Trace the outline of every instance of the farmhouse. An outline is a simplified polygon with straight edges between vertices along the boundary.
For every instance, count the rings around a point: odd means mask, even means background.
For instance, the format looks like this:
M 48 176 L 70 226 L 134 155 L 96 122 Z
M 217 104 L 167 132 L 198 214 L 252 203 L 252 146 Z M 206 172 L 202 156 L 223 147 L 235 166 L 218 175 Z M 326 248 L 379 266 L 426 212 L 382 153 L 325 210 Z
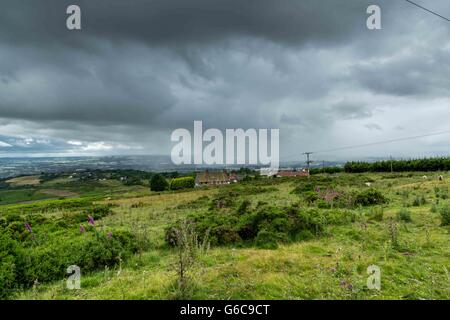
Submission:
M 195 185 L 198 186 L 219 185 L 230 184 L 230 178 L 227 172 L 223 171 L 215 171 L 211 172 L 207 170 L 204 172 L 200 172 L 196 174 Z
M 304 169 L 303 169 L 299 171 L 285 170 L 287 171 L 279 171 L 276 176 L 279 177 L 307 177 L 310 175 L 308 170 Z

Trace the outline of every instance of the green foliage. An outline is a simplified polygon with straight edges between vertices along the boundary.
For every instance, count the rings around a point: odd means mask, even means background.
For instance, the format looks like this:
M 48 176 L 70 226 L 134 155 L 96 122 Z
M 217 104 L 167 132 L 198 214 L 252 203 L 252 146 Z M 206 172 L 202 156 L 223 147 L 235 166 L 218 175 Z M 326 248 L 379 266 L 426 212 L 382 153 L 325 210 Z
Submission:
M 259 231 L 255 239 L 255 244 L 258 248 L 265 249 L 277 249 L 278 247 L 278 240 L 279 242 L 281 237 L 272 231 L 262 230 L 260 231 Z
M 150 189 L 153 191 L 164 191 L 168 189 L 169 188 L 169 184 L 164 176 L 160 174 L 156 174 L 151 178 L 150 183 Z
M 444 226 L 449 226 L 450 224 L 450 207 L 449 205 L 445 205 L 438 209 L 441 219 L 441 225 Z
M 245 201 L 244 199 L 237 210 L 237 213 L 240 214 L 245 214 L 248 210 L 251 204 L 251 202 L 247 199 L 245 199 Z
M 449 198 L 449 193 L 448 186 L 444 186 L 446 187 L 436 187 L 434 188 L 435 194 L 437 199 L 441 199 L 445 200 Z
M 16 271 L 17 247 L 17 243 L 10 237 L 9 233 L 3 233 L 3 231 L 0 235 L 0 299 L 5 299 L 11 294 L 11 290 L 16 289 L 18 284 L 16 281 Z
M 412 222 L 412 220 L 410 211 L 405 208 L 401 208 L 397 213 L 397 220 L 405 222 Z
M 331 174 L 339 173 L 344 172 L 344 168 L 340 167 L 325 167 L 323 168 L 314 168 L 310 169 L 310 173 L 311 175 L 324 173 Z
M 195 186 L 195 179 L 192 177 L 183 177 L 181 178 L 175 178 L 171 180 L 170 185 L 170 189 L 173 190 L 178 190 L 194 188 Z
M 40 212 L 49 212 L 58 210 L 73 209 L 77 209 L 89 207 L 95 199 L 93 198 L 78 198 L 74 199 L 52 200 L 45 200 L 34 203 L 28 204 L 21 204 L 2 206 L 2 213 L 15 213 L 19 214 L 25 212 L 29 213 Z
M 60 218 L 48 218 L 40 214 L 34 214 L 22 215 L 12 212 L 3 215 L 0 219 L 0 298 L 6 298 L 10 296 L 14 289 L 30 287 L 36 280 L 40 283 L 64 279 L 67 267 L 71 265 L 77 265 L 86 273 L 116 264 L 120 259 L 128 257 L 138 250 L 139 243 L 130 232 L 118 230 L 112 230 L 110 234 L 103 232 L 98 232 L 96 228 L 85 224 L 86 231 L 81 233 L 79 227 L 80 222 L 86 222 L 88 214 L 98 220 L 111 213 L 110 206 L 102 205 L 95 205 L 79 212 L 67 212 Z M 25 227 L 25 223 L 31 226 L 31 231 Z
M 381 192 L 375 189 L 369 189 L 361 192 L 356 195 L 354 202 L 355 205 L 367 206 L 376 205 L 387 203 L 387 200 Z
M 368 162 L 347 162 L 344 167 L 345 172 L 351 173 L 374 172 L 391 172 L 391 162 L 393 171 L 398 172 L 427 171 L 446 171 L 450 170 L 450 157 L 437 157 L 435 158 L 414 159 L 408 160 L 379 161 L 370 163 Z
M 335 210 L 320 211 L 316 209 L 300 209 L 296 206 L 284 207 L 276 207 L 265 204 L 260 204 L 252 209 L 247 201 L 243 201 L 237 209 L 233 211 L 228 210 L 214 210 L 193 214 L 188 217 L 190 222 L 194 225 L 197 233 L 202 236 L 208 232 L 209 238 L 212 245 L 223 245 L 253 242 L 260 248 L 265 239 L 271 239 L 269 243 L 278 242 L 286 242 L 304 238 L 309 238 L 311 234 L 317 236 L 324 235 L 326 226 L 342 224 L 350 222 L 354 219 L 353 215 L 347 211 Z M 178 222 L 166 228 L 166 243 L 172 246 L 176 245 L 176 231 L 180 222 Z
M 384 211 L 382 207 L 373 207 L 372 209 L 371 207 L 368 213 L 368 219 L 372 221 L 382 222 L 384 215 Z
M 413 201 L 412 206 L 421 206 L 425 204 L 426 204 L 426 200 L 424 196 L 422 195 L 420 196 L 416 196 Z
M 66 272 L 67 267 L 71 265 L 78 265 L 85 273 L 96 270 L 102 269 L 106 266 L 112 266 L 132 253 L 137 251 L 135 241 L 132 241 L 131 234 L 122 232 L 115 232 L 110 239 L 106 234 L 103 234 L 92 231 L 82 235 L 73 236 L 69 239 L 62 241 L 60 239 L 47 242 L 43 245 L 21 248 L 18 257 L 17 265 L 18 273 L 16 281 L 26 286 L 31 286 L 35 280 L 42 282 L 63 279 Z

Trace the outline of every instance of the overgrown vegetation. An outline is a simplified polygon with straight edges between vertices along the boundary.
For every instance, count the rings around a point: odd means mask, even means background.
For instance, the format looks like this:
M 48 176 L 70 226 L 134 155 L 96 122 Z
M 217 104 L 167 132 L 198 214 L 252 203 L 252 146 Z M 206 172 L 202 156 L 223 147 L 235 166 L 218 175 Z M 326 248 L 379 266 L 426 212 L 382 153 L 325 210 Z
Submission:
M 268 179 L 251 172 L 256 178 L 225 186 L 197 189 L 193 188 L 172 190 L 166 185 L 165 192 L 150 191 L 148 186 L 153 174 L 142 180 L 143 185 L 126 183 L 118 174 L 114 179 L 104 174 L 104 181 L 94 180 L 100 177 L 83 180 L 57 175 L 33 187 L 18 187 L 10 191 L 40 190 L 44 188 L 69 189 L 79 195 L 41 200 L 24 204 L 22 195 L 0 207 L 0 298 L 43 299 L 370 299 L 446 299 L 450 297 L 449 274 L 450 240 L 448 236 L 450 219 L 447 174 L 443 172 L 444 180 L 424 178 L 425 173 L 349 173 L 315 174 L 308 179 L 296 178 Z M 380 291 L 369 290 L 366 285 L 367 269 L 370 265 L 378 265 L 382 272 L 382 286 Z M 66 289 L 67 266 L 80 265 L 82 274 L 80 291 Z M 161 174 L 166 182 L 180 177 L 177 173 Z
M 109 205 L 94 205 L 85 201 L 60 201 L 55 204 L 34 205 L 24 207 L 31 210 L 26 214 L 17 214 L 17 208 L 3 212 L 0 218 L 0 298 L 7 298 L 16 290 L 30 287 L 37 283 L 43 283 L 64 278 L 68 266 L 77 265 L 86 272 L 102 269 L 106 266 L 113 266 L 121 260 L 129 257 L 137 251 L 139 245 L 131 232 L 123 230 L 98 231 L 95 225 L 97 221 L 113 213 Z M 64 212 L 59 218 L 43 215 L 52 209 L 59 211 L 64 208 L 72 209 Z M 40 213 L 37 213 L 36 208 L 40 208 Z M 22 213 L 25 208 L 21 207 Z

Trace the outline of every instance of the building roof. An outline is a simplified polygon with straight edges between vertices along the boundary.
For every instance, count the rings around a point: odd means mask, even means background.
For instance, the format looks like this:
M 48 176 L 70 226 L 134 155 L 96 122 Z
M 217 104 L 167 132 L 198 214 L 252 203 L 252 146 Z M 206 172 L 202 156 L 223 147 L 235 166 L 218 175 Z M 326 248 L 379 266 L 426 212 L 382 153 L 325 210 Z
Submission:
M 279 171 L 277 174 L 278 177 L 300 177 L 309 176 L 309 172 L 307 170 L 304 170 L 300 171 Z
M 196 174 L 196 183 L 199 184 L 203 183 L 224 182 L 228 182 L 229 180 L 228 175 L 226 172 L 220 171 L 208 172 L 210 171 L 204 171 L 206 172 L 201 172 Z

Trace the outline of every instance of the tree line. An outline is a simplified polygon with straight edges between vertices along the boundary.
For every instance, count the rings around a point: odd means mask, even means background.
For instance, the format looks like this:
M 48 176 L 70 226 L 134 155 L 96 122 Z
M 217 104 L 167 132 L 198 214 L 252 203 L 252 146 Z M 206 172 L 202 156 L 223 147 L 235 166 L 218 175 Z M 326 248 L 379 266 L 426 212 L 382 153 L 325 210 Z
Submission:
M 391 172 L 391 170 L 395 172 L 418 171 L 446 171 L 450 170 L 450 157 L 439 157 L 437 158 L 409 159 L 407 160 L 388 160 L 372 162 L 347 162 L 344 167 L 344 171 L 350 173 L 373 172 Z
M 450 157 L 436 157 L 434 158 L 413 159 L 399 160 L 386 160 L 373 162 L 357 161 L 352 161 L 348 162 L 342 167 L 336 167 L 312 168 L 309 173 L 313 174 L 328 173 L 330 174 L 343 172 L 352 173 L 377 172 L 391 172 L 391 170 L 395 172 L 410 172 L 417 171 L 425 172 L 434 171 L 450 171 Z

